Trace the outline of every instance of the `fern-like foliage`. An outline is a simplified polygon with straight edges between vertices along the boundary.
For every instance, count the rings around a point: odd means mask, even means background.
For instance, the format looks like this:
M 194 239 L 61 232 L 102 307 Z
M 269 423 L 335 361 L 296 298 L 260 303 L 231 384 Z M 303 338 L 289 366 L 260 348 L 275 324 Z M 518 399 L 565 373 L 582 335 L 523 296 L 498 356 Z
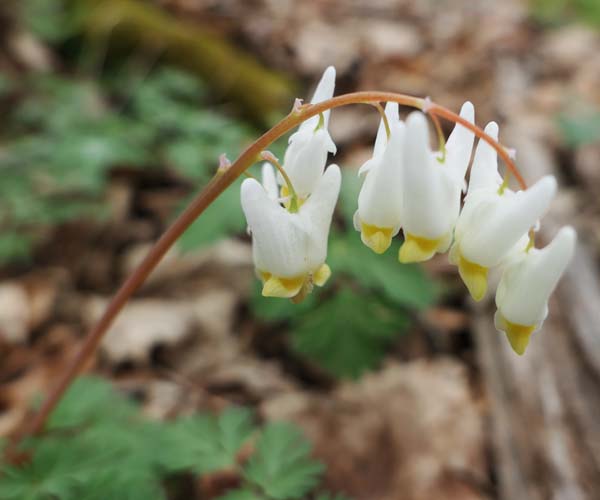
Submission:
M 202 103 L 207 98 L 204 86 L 195 78 L 174 69 L 163 68 L 144 78 L 125 68 L 118 78 L 109 75 L 101 82 L 54 76 L 33 75 L 18 82 L 6 81 L 0 88 L 4 95 L 16 103 L 4 119 L 3 151 L 0 157 L 0 170 L 3 180 L 0 184 L 0 211 L 3 215 L 0 243 L 0 262 L 27 256 L 42 227 L 82 217 L 94 218 L 103 217 L 103 194 L 112 168 L 123 166 L 138 168 L 168 167 L 196 185 L 206 183 L 218 165 L 218 156 L 225 151 L 235 154 L 250 135 L 248 126 L 206 108 Z M 230 192 L 202 219 L 213 223 L 191 228 L 184 238 L 184 246 L 190 248 L 212 241 L 243 227 L 243 219 L 237 196 Z
M 310 457 L 310 445 L 304 438 L 297 428 L 287 423 L 275 423 L 266 428 L 258 441 L 256 453 L 252 456 L 244 471 L 244 477 L 252 484 L 259 488 L 269 498 L 281 500 L 301 498 L 315 487 L 323 471 L 323 466 Z
M 257 426 L 250 411 L 240 408 L 230 409 L 216 416 L 205 414 L 184 417 L 168 422 L 154 422 L 142 418 L 134 404 L 115 392 L 109 384 L 101 379 L 85 377 L 75 383 L 52 416 L 46 434 L 27 443 L 25 448 L 31 455 L 31 461 L 22 467 L 0 463 L 0 499 L 5 500 L 101 500 L 112 499 L 139 500 L 166 500 L 165 481 L 174 475 L 189 474 L 196 476 L 227 470 L 239 475 L 243 488 L 227 493 L 224 498 L 243 500 L 253 499 L 276 500 L 302 498 L 311 493 L 318 484 L 323 471 L 323 465 L 311 458 L 309 444 L 297 428 L 291 424 L 277 423 Z

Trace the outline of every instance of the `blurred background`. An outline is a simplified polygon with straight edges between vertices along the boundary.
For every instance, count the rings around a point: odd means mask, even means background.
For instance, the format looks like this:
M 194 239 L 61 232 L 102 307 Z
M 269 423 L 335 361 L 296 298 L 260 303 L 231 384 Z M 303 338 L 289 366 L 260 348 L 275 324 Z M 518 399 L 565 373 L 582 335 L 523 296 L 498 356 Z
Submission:
M 254 426 L 284 420 L 299 429 L 323 467 L 313 490 L 292 497 L 314 498 L 324 489 L 358 499 L 600 499 L 600 293 L 597 264 L 600 243 L 600 1 L 596 0 L 313 0 L 3 0 L 0 13 L 0 437 L 10 436 L 53 383 L 113 294 L 175 216 L 214 173 L 221 153 L 234 160 L 241 149 L 290 110 L 295 97 L 309 97 L 325 66 L 336 65 L 338 76 L 336 93 L 376 89 L 426 96 L 456 111 L 465 100 L 473 101 L 479 126 L 496 119 L 502 143 L 517 149 L 517 163 L 529 183 L 551 172 L 562 186 L 542 227 L 540 241 L 545 243 L 564 223 L 575 224 L 581 238 L 576 256 L 550 303 L 550 316 L 521 359 L 493 327 L 493 294 L 476 307 L 444 255 L 421 266 L 401 266 L 396 259 L 399 241 L 382 257 L 363 247 L 351 224 L 359 185 L 355 170 L 370 156 L 379 117 L 373 108 L 354 106 L 333 111 L 330 127 L 345 178 L 330 240 L 331 281 L 300 305 L 260 297 L 236 183 L 185 234 L 116 321 L 87 370 L 107 393 L 92 384 L 70 399 L 90 414 L 111 408 L 116 397 L 131 401 L 145 422 L 168 422 L 186 415 L 215 414 L 233 406 L 251 409 Z M 252 480 L 237 467 L 192 468 L 189 464 L 172 474 L 148 466 L 142 484 L 154 484 L 152 492 L 139 489 L 138 478 L 120 478 L 118 494 L 105 489 L 119 474 L 84 475 L 77 498 L 93 498 L 86 485 L 102 498 L 217 498 Z M 0 477 L 0 498 L 71 498 L 72 485 L 55 487 L 42 464 L 36 471 Z M 64 435 L 45 457 L 49 464 L 72 460 L 57 474 L 72 477 L 75 465 L 105 445 L 78 448 Z M 123 458 L 162 453 L 139 449 L 139 436 L 109 460 L 121 472 L 135 467 Z M 229 496 L 236 499 L 289 498 L 284 494 L 256 492 L 256 496 Z M 285 138 L 271 148 L 282 159 Z M 234 460 L 243 465 L 245 451 Z

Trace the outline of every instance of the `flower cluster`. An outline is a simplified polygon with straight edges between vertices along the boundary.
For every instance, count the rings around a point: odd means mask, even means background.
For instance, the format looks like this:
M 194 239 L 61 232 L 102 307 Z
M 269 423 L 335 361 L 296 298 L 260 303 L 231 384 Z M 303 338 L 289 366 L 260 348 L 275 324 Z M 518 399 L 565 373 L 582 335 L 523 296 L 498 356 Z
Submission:
M 468 187 L 465 178 L 474 148 L 474 132 L 458 123 L 440 151 L 431 151 L 429 129 L 425 113 L 414 111 L 402 122 L 396 103 L 387 103 L 376 138 L 372 156 L 358 171 L 364 177 L 353 222 L 364 244 L 378 254 L 390 248 L 392 238 L 402 230 L 405 238 L 398 255 L 400 263 L 422 262 L 447 251 L 472 297 L 479 302 L 486 294 L 490 269 L 499 269 L 502 273 L 496 296 L 495 324 L 499 331 L 505 332 L 512 347 L 519 355 L 524 353 L 532 333 L 539 330 L 547 314 L 548 299 L 573 254 L 576 237 L 573 228 L 563 227 L 549 245 L 542 249 L 533 248 L 533 229 L 548 209 L 557 187 L 553 176 L 544 177 L 527 190 L 512 191 L 499 174 L 496 149 L 481 139 L 475 149 Z M 341 182 L 340 169 L 335 165 L 326 166 L 328 154 L 337 151 L 327 129 L 329 115 L 327 111 L 305 121 L 290 138 L 283 165 L 277 175 L 270 164 L 263 164 L 262 183 L 254 179 L 245 179 L 241 189 L 241 200 L 253 241 L 253 253 L 257 274 L 263 282 L 263 295 L 301 300 L 315 285 L 322 286 L 332 273 L 326 263 L 328 233 Z M 325 71 L 311 102 L 320 102 L 333 97 L 335 70 L 332 66 Z M 469 123 L 474 123 L 474 106 L 466 101 L 459 115 Z M 497 140 L 499 127 L 492 121 L 485 129 L 486 134 Z

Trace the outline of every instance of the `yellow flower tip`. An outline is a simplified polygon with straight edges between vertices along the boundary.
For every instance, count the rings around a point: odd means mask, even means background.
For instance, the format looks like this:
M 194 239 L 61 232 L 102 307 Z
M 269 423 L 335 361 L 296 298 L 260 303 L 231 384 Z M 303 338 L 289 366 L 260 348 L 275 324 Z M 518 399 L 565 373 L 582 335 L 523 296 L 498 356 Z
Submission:
M 445 241 L 447 238 L 443 238 L 432 240 L 412 235 L 409 233 L 405 233 L 405 240 L 400 249 L 399 254 L 399 261 L 402 263 L 408 263 L 423 262 L 431 259 L 436 252 Z
M 482 300 L 486 293 L 488 280 L 488 268 L 467 260 L 461 254 L 458 264 L 459 273 L 462 279 L 474 300 L 478 301 Z
M 322 266 L 318 268 L 316 272 L 313 275 L 313 283 L 320 287 L 324 286 L 330 277 L 332 273 L 330 268 L 327 264 L 323 264 Z
M 524 325 L 521 325 L 505 321 L 506 327 L 506 334 L 510 344 L 516 354 L 523 355 L 529 343 L 531 335 L 535 329 L 535 325 L 528 326 Z
M 305 276 L 290 278 L 282 278 L 271 276 L 265 280 L 262 291 L 262 296 L 269 297 L 292 298 L 298 295 L 301 291 L 306 280 Z
M 380 254 L 384 253 L 391 245 L 393 234 L 393 228 L 388 228 L 371 225 L 361 222 L 361 239 L 365 245 L 372 249 L 375 253 Z

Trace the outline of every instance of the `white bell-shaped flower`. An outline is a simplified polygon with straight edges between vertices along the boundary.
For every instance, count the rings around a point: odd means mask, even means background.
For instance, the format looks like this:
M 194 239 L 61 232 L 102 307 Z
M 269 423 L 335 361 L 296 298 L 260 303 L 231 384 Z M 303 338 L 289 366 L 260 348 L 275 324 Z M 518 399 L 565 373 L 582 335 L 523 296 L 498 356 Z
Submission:
M 453 230 L 459 214 L 461 193 L 464 183 L 464 178 L 471 155 L 474 135 L 469 129 L 457 124 L 446 143 L 445 154 L 432 152 L 429 143 L 429 131 L 425 115 L 420 112 L 412 112 L 406 122 L 404 154 L 402 165 L 402 222 L 405 240 L 400 250 L 399 259 L 403 263 L 424 261 L 429 259 L 437 252 L 445 252 L 451 243 Z M 460 116 L 472 123 L 474 119 L 474 108 L 470 102 L 466 102 L 461 109 Z
M 495 317 L 495 324 L 497 329 L 506 333 L 508 339 L 514 351 L 520 355 L 524 353 L 533 332 L 539 330 L 548 313 L 548 300 L 573 255 L 576 241 L 576 233 L 572 227 L 563 227 L 551 243 L 543 249 L 532 248 L 527 251 L 521 251 L 505 269 L 496 293 L 496 299 L 497 311 Z
M 327 129 L 330 111 L 326 110 L 323 114 L 312 117 L 303 122 L 297 131 L 290 137 L 288 147 L 285 153 L 283 166 L 291 181 L 301 202 L 312 193 L 324 172 L 328 153 L 336 153 L 336 147 Z M 330 66 L 325 71 L 315 91 L 311 103 L 315 104 L 331 98 L 334 91 L 336 71 L 334 67 Z M 278 177 L 279 183 L 282 187 L 282 197 L 288 196 L 287 187 L 283 178 L 279 173 Z
M 267 190 L 255 179 L 246 179 L 241 185 L 241 202 L 252 237 L 254 261 L 257 273 L 263 282 L 263 295 L 268 296 L 292 298 L 302 298 L 315 285 L 322 286 L 332 273 L 326 263 L 328 235 L 334 209 L 339 193 L 341 181 L 341 174 L 338 166 L 332 164 L 321 177 L 307 201 L 294 213 L 289 212 L 276 201 L 269 197 Z
M 358 209 L 354 217 L 354 227 L 360 232 L 363 243 L 379 255 L 389 248 L 393 237 L 399 232 L 401 224 L 402 199 L 401 195 L 402 175 L 402 161 L 404 142 L 404 125 L 399 119 L 397 103 L 388 103 L 385 110 L 390 130 L 389 139 L 382 119 L 376 139 L 372 158 L 367 161 L 359 171 L 359 175 L 366 172 L 366 176 L 360 191 L 358 199 Z
M 498 172 L 497 155 L 495 149 L 481 139 L 478 144 L 473 162 L 469 187 L 463 208 L 455 228 L 454 243 L 450 252 L 450 261 L 458 267 L 460 275 L 474 299 L 478 301 L 482 299 L 487 291 L 488 273 L 489 269 L 500 264 L 515 247 L 519 243 L 520 250 L 525 246 L 520 243 L 527 233 L 546 212 L 556 191 L 556 182 L 553 176 L 546 176 L 525 191 L 514 192 L 504 186 Z M 495 140 L 498 136 L 498 125 L 493 122 L 486 126 L 485 132 Z

